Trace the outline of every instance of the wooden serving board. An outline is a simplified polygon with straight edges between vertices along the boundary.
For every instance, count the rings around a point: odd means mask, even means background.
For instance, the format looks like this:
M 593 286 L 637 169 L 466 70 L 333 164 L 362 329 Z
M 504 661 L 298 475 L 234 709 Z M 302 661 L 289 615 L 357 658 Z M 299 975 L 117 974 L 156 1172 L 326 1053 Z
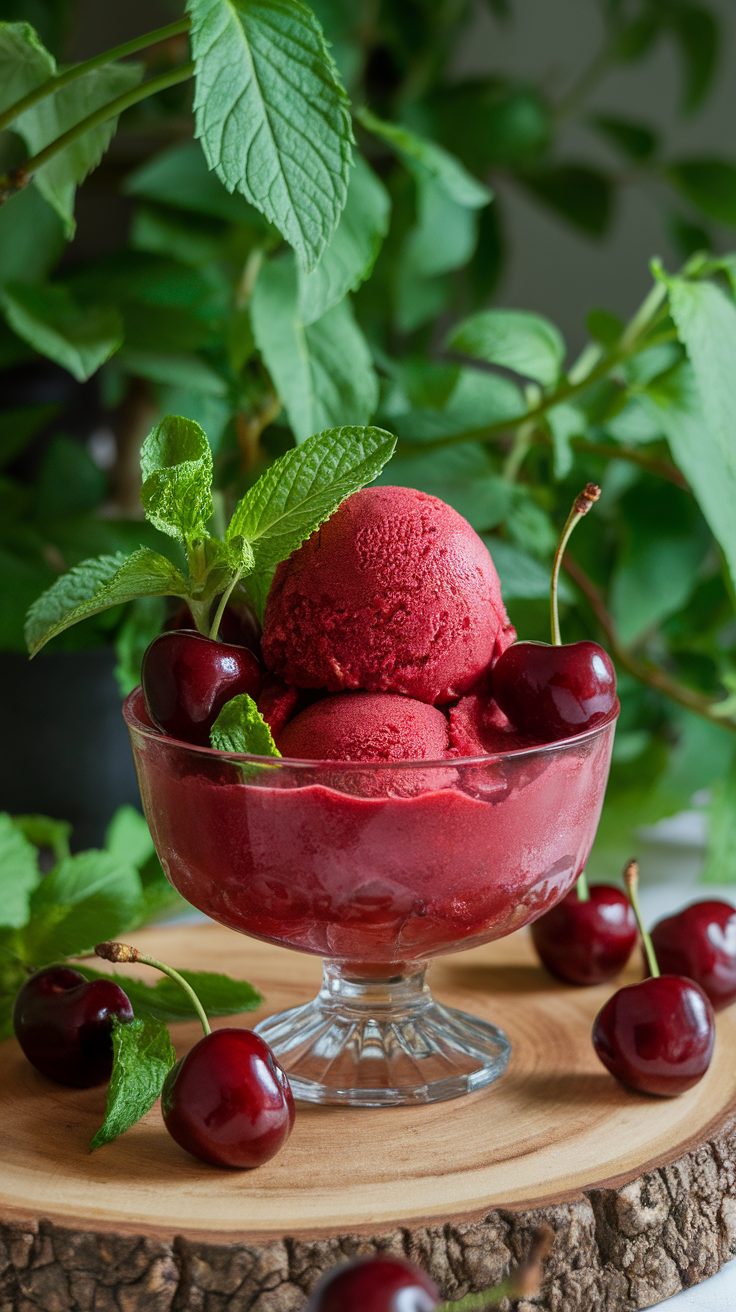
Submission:
M 524 930 L 506 940 L 438 961 L 430 976 L 437 999 L 499 1022 L 514 1043 L 510 1067 L 498 1083 L 474 1095 L 423 1108 L 359 1109 L 299 1105 L 294 1133 L 282 1154 L 255 1172 L 227 1172 L 208 1167 L 187 1156 L 167 1135 L 157 1107 L 126 1135 L 90 1156 L 87 1148 L 104 1109 L 105 1091 L 64 1089 L 35 1073 L 12 1040 L 0 1047 L 0 1312 L 299 1312 L 321 1271 L 352 1254 L 385 1250 L 406 1254 L 429 1270 L 448 1298 L 490 1287 L 524 1251 L 534 1225 L 544 1216 L 556 1233 L 542 1297 L 533 1304 L 553 1312 L 621 1312 L 650 1306 L 714 1273 L 736 1250 L 736 1007 L 720 1014 L 714 1063 L 699 1086 L 677 1099 L 656 1099 L 624 1090 L 600 1066 L 589 1041 L 592 1019 L 612 988 L 573 989 L 554 984 L 538 964 Z M 319 960 L 247 940 L 217 926 L 201 925 L 139 932 L 136 945 L 180 968 L 221 970 L 253 981 L 269 1000 L 262 1013 L 215 1024 L 244 1024 L 314 996 L 321 976 Z M 188 1023 L 171 1030 L 180 1055 L 202 1032 Z

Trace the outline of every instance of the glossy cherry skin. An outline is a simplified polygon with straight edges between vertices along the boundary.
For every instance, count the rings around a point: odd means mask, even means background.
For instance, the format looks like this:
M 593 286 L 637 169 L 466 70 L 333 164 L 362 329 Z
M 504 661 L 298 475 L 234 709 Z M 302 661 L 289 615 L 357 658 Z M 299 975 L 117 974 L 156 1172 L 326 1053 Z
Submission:
M 492 669 L 492 690 L 494 698 L 513 725 L 522 732 L 547 741 L 573 736 L 603 721 L 616 706 L 616 676 L 610 657 L 599 645 L 589 641 L 557 646 L 520 640 L 507 648 Z
M 133 1010 L 123 989 L 111 980 L 86 981 L 78 971 L 64 966 L 51 966 L 37 972 L 22 985 L 15 1000 L 13 1018 L 15 1034 L 26 1058 L 43 1074 L 63 1084 L 85 1088 L 109 1081 L 113 1060 L 111 1034 L 113 1017 L 126 1024 L 133 1019 Z
M 306 1312 L 431 1312 L 439 1305 L 440 1297 L 437 1287 L 424 1273 L 407 1261 L 399 1258 L 383 1256 L 358 1260 L 337 1267 L 325 1275 L 314 1290 L 307 1306 Z
M 170 736 L 196 745 L 210 746 L 210 730 L 224 704 L 234 696 L 245 693 L 257 699 L 262 675 L 257 658 L 248 648 L 214 641 L 193 630 L 166 631 L 156 637 L 145 652 L 142 664 L 142 684 L 147 711 L 153 723 Z
M 662 972 L 687 976 L 701 986 L 716 1011 L 727 1006 L 736 999 L 736 911 L 732 905 L 716 900 L 695 903 L 677 914 L 662 920 L 650 931 L 658 963 Z
M 558 904 L 532 924 L 531 931 L 534 944 L 541 961 L 552 975 L 566 983 L 577 985 L 592 985 L 611 980 L 622 970 L 631 955 L 637 939 L 636 919 L 628 899 L 622 890 L 607 884 L 590 885 L 590 900 L 580 901 L 576 887 Z
M 245 1029 L 222 1028 L 201 1039 L 170 1071 L 163 1086 L 161 1105 L 166 1128 L 179 1145 L 200 1160 L 214 1165 L 241 1169 L 258 1167 L 272 1157 L 283 1147 L 293 1128 L 295 1111 L 292 1093 L 286 1076 L 266 1042 L 253 1032 Z
M 231 600 L 226 606 L 220 624 L 218 639 L 224 643 L 244 646 L 253 651 L 256 656 L 260 658 L 260 642 L 262 630 L 254 609 L 246 602 L 238 600 L 236 603 Z M 189 607 L 185 603 L 164 624 L 164 630 L 195 630 L 195 624 Z
M 709 999 L 698 985 L 682 976 L 662 975 L 620 989 L 608 1000 L 595 1019 L 592 1036 L 597 1055 L 610 1072 L 626 1085 L 645 1093 L 672 1096 L 682 1093 L 697 1083 L 705 1073 L 711 1060 L 715 1036 L 714 1014 Z

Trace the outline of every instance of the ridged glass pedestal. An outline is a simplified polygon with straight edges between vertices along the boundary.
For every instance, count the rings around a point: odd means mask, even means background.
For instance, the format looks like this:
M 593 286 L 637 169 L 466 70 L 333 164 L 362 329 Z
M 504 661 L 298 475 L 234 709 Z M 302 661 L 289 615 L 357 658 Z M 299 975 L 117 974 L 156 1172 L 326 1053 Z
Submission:
M 393 977 L 372 979 L 358 978 L 339 962 L 325 962 L 322 988 L 314 1001 L 270 1017 L 255 1028 L 269 1044 L 286 1072 L 295 1098 L 317 1103 L 370 1106 L 390 1106 L 436 1102 L 457 1097 L 490 1084 L 505 1071 L 512 1047 L 502 1029 L 462 1011 L 441 1006 L 434 1000 L 425 979 L 426 969 L 424 963 Z

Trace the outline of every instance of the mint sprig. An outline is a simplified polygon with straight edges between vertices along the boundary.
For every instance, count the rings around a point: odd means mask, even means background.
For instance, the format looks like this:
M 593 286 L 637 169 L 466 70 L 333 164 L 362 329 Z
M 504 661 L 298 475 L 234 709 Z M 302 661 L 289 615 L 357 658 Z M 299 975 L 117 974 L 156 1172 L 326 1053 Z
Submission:
M 180 416 L 167 416 L 151 432 L 140 455 L 143 480 L 141 499 L 148 519 L 160 530 L 182 543 L 187 559 L 186 575 L 163 555 L 143 548 L 126 557 L 123 552 L 86 561 L 62 576 L 28 609 L 25 638 L 33 656 L 52 638 L 79 621 L 121 603 L 152 596 L 174 596 L 187 601 L 199 631 L 215 638 L 227 599 L 241 579 L 249 579 L 248 591 L 261 613 L 274 569 L 332 514 L 346 497 L 375 479 L 392 456 L 396 442 L 395 436 L 374 427 L 342 427 L 317 434 L 273 463 L 238 504 L 223 540 L 210 533 L 208 526 L 213 507 L 212 485 L 213 465 L 209 444 L 200 425 Z
M 281 754 L 273 739 L 270 728 L 260 713 L 254 700 L 247 694 L 240 694 L 233 698 L 223 706 L 210 732 L 211 746 L 217 750 L 263 756 L 281 757 Z
M 92 1140 L 91 1151 L 109 1143 L 141 1119 L 154 1104 L 161 1093 L 166 1076 L 177 1060 L 167 1027 L 162 1021 L 146 1016 L 123 1024 L 114 1019 L 112 1032 L 113 1052 L 113 1068 L 108 1090 L 104 1122 Z

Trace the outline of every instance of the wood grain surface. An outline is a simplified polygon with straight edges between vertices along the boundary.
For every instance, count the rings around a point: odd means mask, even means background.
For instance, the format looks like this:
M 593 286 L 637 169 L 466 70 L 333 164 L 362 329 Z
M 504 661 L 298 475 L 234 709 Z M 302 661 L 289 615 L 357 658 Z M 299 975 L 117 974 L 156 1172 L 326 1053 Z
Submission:
M 435 962 L 430 979 L 437 999 L 496 1021 L 509 1033 L 514 1049 L 507 1073 L 488 1090 L 434 1106 L 383 1109 L 300 1106 L 292 1138 L 280 1155 L 255 1172 L 218 1171 L 189 1158 L 167 1135 L 157 1107 L 122 1138 L 90 1156 L 88 1144 L 102 1118 L 105 1090 L 67 1090 L 37 1075 L 11 1040 L 0 1049 L 0 1312 L 298 1312 L 322 1270 L 354 1252 L 385 1250 L 407 1253 L 431 1272 L 449 1298 L 491 1285 L 523 1250 L 541 1214 L 557 1233 L 540 1307 L 553 1312 L 618 1312 L 650 1306 L 715 1272 L 736 1249 L 736 1007 L 720 1014 L 714 1063 L 699 1086 L 677 1099 L 654 1099 L 622 1089 L 599 1064 L 590 1043 L 590 1024 L 611 988 L 572 989 L 553 983 L 536 962 L 527 933 Z M 249 940 L 210 924 L 139 932 L 135 944 L 177 967 L 220 970 L 252 980 L 268 998 L 263 1012 L 214 1024 L 245 1024 L 314 996 L 320 978 L 320 961 Z M 201 1031 L 194 1024 L 171 1027 L 177 1051 L 184 1053 Z

